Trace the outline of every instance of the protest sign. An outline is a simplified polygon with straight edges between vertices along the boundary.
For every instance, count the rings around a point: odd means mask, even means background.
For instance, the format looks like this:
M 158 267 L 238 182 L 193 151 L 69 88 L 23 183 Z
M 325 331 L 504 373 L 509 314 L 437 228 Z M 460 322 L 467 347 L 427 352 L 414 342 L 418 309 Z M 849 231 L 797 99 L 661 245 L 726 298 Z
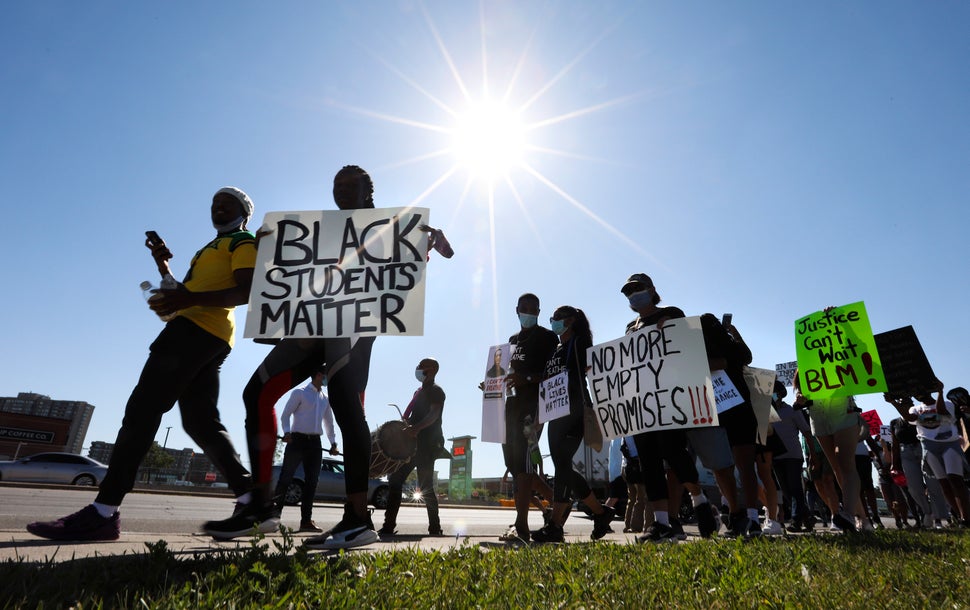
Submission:
M 745 366 L 743 370 L 744 378 L 750 393 L 752 407 L 758 423 L 758 442 L 765 445 L 773 413 L 771 401 L 776 375 L 776 371 Z
M 912 326 L 904 327 L 874 335 L 875 341 L 882 363 L 890 396 L 894 398 L 910 397 L 926 391 L 932 391 L 936 385 L 936 377 Z
M 793 361 L 789 362 L 776 364 L 776 375 L 778 380 L 784 385 L 788 387 L 792 386 L 794 377 L 797 367 L 797 361 Z
M 545 423 L 569 415 L 570 409 L 570 403 L 568 391 L 568 371 L 564 371 L 540 383 L 538 419 L 539 423 Z
M 796 353 L 802 394 L 810 398 L 820 399 L 870 393 L 886 392 L 886 384 L 879 355 L 876 348 L 864 303 L 862 301 L 824 311 L 818 311 L 795 321 Z
M 505 399 L 506 391 L 505 380 L 512 354 L 510 343 L 490 346 L 486 362 L 485 375 L 483 386 L 482 437 L 483 442 L 490 442 L 505 443 Z
M 711 380 L 718 414 L 723 413 L 728 410 L 743 403 L 744 399 L 726 372 L 722 370 L 719 370 L 711 373 Z
M 880 438 L 888 443 L 892 443 L 891 425 L 884 424 L 880 426 L 879 432 Z
M 699 317 L 667 320 L 660 327 L 650 326 L 619 339 L 590 347 L 587 352 L 587 361 L 590 366 L 587 373 L 594 411 L 605 440 L 656 430 L 717 425 L 717 413 L 704 340 Z
M 326 338 L 385 335 L 423 335 L 427 235 L 416 227 L 429 222 L 427 208 L 397 208 L 350 210 L 275 212 L 266 215 L 263 223 L 273 230 L 260 241 L 248 308 L 244 336 L 248 338 Z
M 882 426 L 882 421 L 877 411 L 875 409 L 866 411 L 860 414 L 862 418 L 866 423 L 868 425 L 869 435 L 872 436 L 879 434 Z

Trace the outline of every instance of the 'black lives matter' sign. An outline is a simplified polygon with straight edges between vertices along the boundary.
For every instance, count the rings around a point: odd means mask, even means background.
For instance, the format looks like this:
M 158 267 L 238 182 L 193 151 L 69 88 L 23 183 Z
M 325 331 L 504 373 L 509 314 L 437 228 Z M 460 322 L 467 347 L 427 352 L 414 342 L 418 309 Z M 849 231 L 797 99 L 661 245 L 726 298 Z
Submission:
M 423 335 L 427 249 L 427 235 L 417 227 L 430 222 L 427 208 L 402 207 L 358 210 L 275 212 L 267 214 L 264 221 L 274 232 L 260 240 L 244 335 L 248 338 L 325 338 L 385 335 Z

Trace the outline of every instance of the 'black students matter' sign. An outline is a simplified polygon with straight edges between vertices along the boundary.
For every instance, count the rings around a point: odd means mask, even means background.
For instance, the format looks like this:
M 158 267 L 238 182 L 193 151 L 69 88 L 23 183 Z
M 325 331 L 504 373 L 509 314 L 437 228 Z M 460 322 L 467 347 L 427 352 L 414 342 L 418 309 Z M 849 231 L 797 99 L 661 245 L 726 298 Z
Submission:
M 246 338 L 324 338 L 384 335 L 423 335 L 427 235 L 417 227 L 430 222 L 427 208 L 402 208 L 356 210 L 276 212 L 267 214 L 264 223 L 274 231 L 260 240 L 245 329 Z

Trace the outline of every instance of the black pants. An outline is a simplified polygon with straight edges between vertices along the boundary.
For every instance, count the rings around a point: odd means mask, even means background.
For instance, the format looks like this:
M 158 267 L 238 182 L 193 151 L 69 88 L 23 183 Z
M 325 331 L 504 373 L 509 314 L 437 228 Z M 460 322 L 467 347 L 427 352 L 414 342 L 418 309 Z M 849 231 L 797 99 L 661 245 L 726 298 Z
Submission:
M 551 456 L 555 469 L 553 489 L 553 496 L 554 502 L 570 502 L 570 491 L 576 499 L 586 498 L 591 492 L 590 486 L 583 475 L 576 470 L 573 464 L 573 458 L 583 439 L 584 425 L 582 399 L 569 396 L 573 404 L 580 404 L 579 408 L 565 417 L 550 421 L 548 425 L 548 440 Z
M 772 465 L 783 495 L 783 506 L 785 514 L 796 521 L 800 521 L 808 517 L 809 511 L 807 506 L 802 474 L 803 460 L 792 458 L 774 459 Z
M 353 342 L 349 339 L 284 339 L 272 349 L 254 373 L 243 392 L 243 398 L 246 408 L 246 430 L 254 481 L 259 486 L 268 485 L 272 478 L 272 464 L 276 443 L 276 419 L 274 407 L 280 398 L 307 378 L 325 362 L 328 367 L 328 396 L 336 422 L 340 428 L 344 446 L 346 493 L 367 492 L 370 457 L 370 433 L 363 409 L 362 397 L 367 384 L 370 358 L 374 337 L 362 337 Z
M 286 448 L 275 493 L 277 505 L 282 506 L 286 490 L 291 483 L 297 467 L 302 463 L 304 476 L 303 491 L 301 502 L 301 521 L 311 521 L 313 503 L 322 463 L 322 448 L 320 435 L 311 435 L 293 432 Z
M 404 482 L 416 467 L 417 470 L 418 485 L 422 493 L 422 498 L 427 510 L 429 522 L 429 532 L 435 532 L 441 530 L 437 495 L 434 486 L 434 465 L 438 448 L 419 448 L 414 458 L 389 476 L 389 494 L 388 503 L 385 513 L 383 529 L 392 530 L 396 527 L 396 521 L 402 500 Z
M 143 368 L 140 378 L 129 399 L 111 457 L 108 472 L 100 486 L 96 501 L 110 505 L 120 505 L 125 495 L 132 490 L 139 466 L 150 448 L 161 423 L 162 416 L 178 402 L 184 429 L 227 480 L 229 486 L 239 496 L 251 487 L 250 475 L 243 465 L 220 418 L 217 406 L 219 391 L 219 373 L 221 365 L 230 352 L 230 346 L 225 341 L 205 331 L 186 318 L 176 317 L 165 326 L 150 347 L 150 355 Z
M 644 432 L 634 437 L 646 489 L 648 501 L 655 502 L 666 500 L 668 496 L 664 461 L 670 467 L 682 483 L 698 483 L 698 475 L 695 463 L 687 451 L 687 440 L 685 432 L 681 429 Z

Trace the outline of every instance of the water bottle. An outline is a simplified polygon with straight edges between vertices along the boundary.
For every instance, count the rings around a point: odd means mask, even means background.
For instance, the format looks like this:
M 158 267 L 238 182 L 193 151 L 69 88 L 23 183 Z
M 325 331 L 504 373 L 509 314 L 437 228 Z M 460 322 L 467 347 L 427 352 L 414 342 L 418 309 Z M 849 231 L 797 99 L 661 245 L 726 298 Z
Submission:
M 155 289 L 149 281 L 144 281 L 139 284 L 146 302 L 150 302 L 155 298 L 159 298 L 158 294 L 151 292 Z M 177 287 L 178 283 L 171 274 L 165 274 L 160 284 L 160 288 L 165 289 L 173 289 Z M 159 315 L 159 317 L 162 321 L 166 322 L 174 318 L 177 314 L 177 312 L 166 315 Z

